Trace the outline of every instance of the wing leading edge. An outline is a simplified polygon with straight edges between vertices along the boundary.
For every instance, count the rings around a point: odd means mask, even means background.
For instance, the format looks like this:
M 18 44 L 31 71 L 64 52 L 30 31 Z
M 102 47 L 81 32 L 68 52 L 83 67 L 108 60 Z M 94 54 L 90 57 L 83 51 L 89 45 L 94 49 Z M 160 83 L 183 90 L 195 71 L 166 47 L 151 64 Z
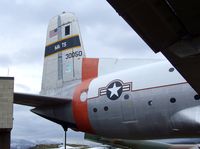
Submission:
M 70 99 L 54 97 L 43 96 L 39 95 L 28 94 L 20 93 L 14 93 L 14 102 L 15 104 L 19 104 L 29 106 L 36 107 L 49 106 L 60 105 L 65 104 L 71 101 Z
M 138 149 L 198 149 L 198 147 L 197 145 L 192 143 L 193 144 L 184 144 L 181 142 L 177 142 L 177 144 L 166 143 L 162 142 L 159 140 L 130 140 L 118 139 L 106 138 L 99 136 L 85 133 L 84 138 L 91 141 L 100 143 L 110 145 L 113 147 L 117 147 L 127 149 L 131 148 Z M 172 139 L 175 140 L 177 139 Z
M 200 71 L 198 68 L 200 65 L 200 20 L 199 22 L 200 14 L 200 1 L 198 0 L 183 1 L 177 0 L 119 0 L 107 0 L 113 7 L 127 22 L 154 51 L 155 52 L 162 52 L 166 57 L 177 69 L 196 91 L 200 94 Z

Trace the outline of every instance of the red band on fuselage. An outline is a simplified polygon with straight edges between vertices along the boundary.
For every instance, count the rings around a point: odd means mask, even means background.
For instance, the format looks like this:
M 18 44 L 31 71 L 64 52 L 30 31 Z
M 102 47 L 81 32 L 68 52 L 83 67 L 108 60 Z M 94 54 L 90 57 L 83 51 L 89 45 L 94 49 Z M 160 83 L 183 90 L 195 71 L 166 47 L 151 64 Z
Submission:
M 99 59 L 89 58 L 91 59 L 85 58 L 83 58 L 82 65 L 82 83 L 78 86 L 76 87 L 75 92 L 73 98 L 73 112 L 75 121 L 77 126 L 79 130 L 90 133 L 94 133 L 89 120 L 88 111 L 88 105 L 87 100 L 83 101 L 83 100 L 81 101 L 80 97 L 83 92 L 87 93 L 89 85 L 92 79 L 98 76 L 98 65 Z
M 88 79 L 92 79 L 97 77 L 98 75 L 98 67 L 99 59 L 93 58 L 83 58 L 82 67 L 82 81 L 84 81 Z

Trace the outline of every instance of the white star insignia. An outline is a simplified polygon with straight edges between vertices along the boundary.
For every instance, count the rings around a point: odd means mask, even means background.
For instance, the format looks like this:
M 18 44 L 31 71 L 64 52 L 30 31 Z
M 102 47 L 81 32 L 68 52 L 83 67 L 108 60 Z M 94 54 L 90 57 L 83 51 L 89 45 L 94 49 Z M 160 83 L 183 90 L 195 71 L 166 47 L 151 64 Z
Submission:
M 121 90 L 121 86 L 119 87 L 116 86 L 116 83 L 114 83 L 113 87 L 108 89 L 111 93 L 110 95 L 110 99 L 113 95 L 117 95 L 115 96 L 119 97 L 118 91 L 119 91 L 120 88 Z

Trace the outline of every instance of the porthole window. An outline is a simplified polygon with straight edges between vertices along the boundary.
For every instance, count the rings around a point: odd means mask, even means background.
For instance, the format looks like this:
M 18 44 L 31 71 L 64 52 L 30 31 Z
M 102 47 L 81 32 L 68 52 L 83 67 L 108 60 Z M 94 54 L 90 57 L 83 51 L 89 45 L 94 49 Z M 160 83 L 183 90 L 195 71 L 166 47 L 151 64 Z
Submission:
M 170 68 L 169 71 L 169 72 L 173 72 L 174 70 L 174 68 Z
M 171 103 L 175 103 L 176 101 L 176 99 L 175 98 L 171 98 L 170 101 Z
M 106 105 L 104 108 L 105 111 L 108 111 L 108 107 Z
M 124 99 L 127 99 L 125 100 L 129 99 L 129 95 L 127 93 L 124 97 Z
M 195 95 L 194 98 L 196 100 L 200 100 L 200 96 L 199 95 Z
M 152 104 L 152 100 L 150 100 L 149 102 L 148 100 L 148 105 L 151 106 Z
M 80 96 L 80 100 L 83 102 L 85 102 L 87 99 L 87 93 L 86 92 L 82 92 Z
M 96 113 L 97 112 L 97 108 L 94 108 L 93 111 L 94 112 Z

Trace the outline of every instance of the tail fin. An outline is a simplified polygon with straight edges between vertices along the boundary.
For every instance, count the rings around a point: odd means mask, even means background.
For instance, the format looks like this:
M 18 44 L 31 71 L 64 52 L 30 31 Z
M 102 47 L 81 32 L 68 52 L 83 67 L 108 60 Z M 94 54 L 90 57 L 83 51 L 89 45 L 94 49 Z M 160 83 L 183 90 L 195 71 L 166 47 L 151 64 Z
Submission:
M 47 32 L 46 43 L 44 58 L 44 62 L 42 82 L 42 90 L 40 91 L 58 88 L 63 86 L 64 83 L 73 81 L 81 79 L 81 68 L 82 58 L 85 57 L 85 54 L 81 37 L 77 18 L 71 13 L 62 13 L 62 14 L 52 18 L 49 23 Z

